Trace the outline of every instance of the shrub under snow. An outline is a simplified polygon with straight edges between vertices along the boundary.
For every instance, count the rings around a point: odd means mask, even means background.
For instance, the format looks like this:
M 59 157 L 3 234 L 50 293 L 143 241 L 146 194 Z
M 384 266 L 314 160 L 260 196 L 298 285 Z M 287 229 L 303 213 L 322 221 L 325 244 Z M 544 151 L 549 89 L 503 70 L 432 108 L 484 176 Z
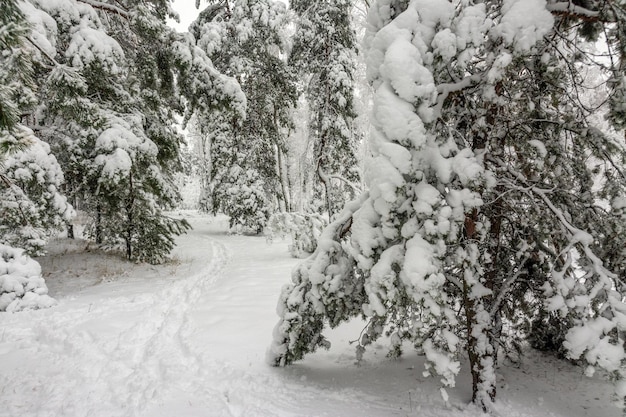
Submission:
M 292 244 L 289 247 L 290 252 L 293 257 L 300 258 L 305 257 L 314 252 L 323 229 L 327 226 L 327 222 L 320 214 L 314 213 L 287 213 L 283 212 L 272 215 L 269 219 L 265 229 L 265 233 L 270 240 L 277 236 L 284 237 L 289 234 L 292 240 Z
M 55 300 L 47 295 L 48 290 L 44 280 L 41 274 L 41 268 L 38 262 L 29 257 L 23 250 L 0 244 L 0 312 L 15 312 L 23 310 L 34 309 L 47 308 L 56 304 Z

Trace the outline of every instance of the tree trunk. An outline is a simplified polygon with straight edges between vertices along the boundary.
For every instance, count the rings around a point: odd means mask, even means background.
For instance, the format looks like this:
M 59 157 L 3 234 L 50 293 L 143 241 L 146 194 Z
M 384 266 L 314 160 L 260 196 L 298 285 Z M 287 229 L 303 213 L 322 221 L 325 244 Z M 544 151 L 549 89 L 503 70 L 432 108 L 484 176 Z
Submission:
M 128 260 L 132 260 L 132 240 L 134 225 L 133 211 L 134 199 L 134 188 L 132 170 L 129 175 L 129 197 L 126 205 L 127 219 L 127 227 L 125 239 L 126 247 L 126 255 Z
M 70 181 L 67 181 L 68 185 L 66 186 L 65 191 L 66 195 L 70 196 L 69 199 L 74 209 L 76 210 L 78 209 L 77 204 L 77 200 L 76 196 L 74 192 L 74 187 L 70 187 L 69 185 Z M 69 221 L 66 223 L 68 238 L 73 239 L 75 239 L 75 233 L 74 226 L 72 221 Z
M 329 220 L 329 225 L 332 221 L 333 216 L 332 205 L 332 200 L 331 200 L 329 179 L 327 175 L 323 170 L 320 159 L 318 162 L 317 171 L 318 177 L 323 186 Z
M 496 378 L 495 371 L 497 359 L 499 333 L 501 329 L 501 322 L 499 310 L 490 315 L 495 294 L 498 289 L 496 284 L 498 272 L 497 265 L 500 246 L 500 237 L 502 222 L 502 200 L 498 199 L 492 205 L 490 210 L 484 211 L 480 214 L 488 218 L 490 222 L 490 229 L 487 238 L 486 256 L 492 259 L 492 265 L 484 272 L 482 283 L 486 289 L 490 290 L 491 294 L 478 297 L 472 296 L 472 288 L 464 280 L 463 301 L 466 317 L 467 347 L 472 376 L 472 401 L 486 411 L 490 408 L 496 397 Z M 479 215 L 478 210 L 474 209 L 471 213 L 467 214 L 465 220 L 465 239 L 471 240 L 476 238 L 476 225 Z M 478 134 L 473 138 L 472 147 L 473 151 L 488 149 L 489 137 L 485 134 Z M 494 104 L 487 115 L 486 119 L 487 125 L 494 126 L 499 110 Z M 496 94 L 500 96 L 502 92 L 502 83 L 495 85 Z
M 489 214 L 489 219 L 491 224 L 488 237 L 489 239 L 487 250 L 487 254 L 492 261 L 491 265 L 485 274 L 485 287 L 491 291 L 491 295 L 484 297 L 485 306 L 491 317 L 491 329 L 489 333 L 489 339 L 494 351 L 494 367 L 497 362 L 497 354 L 502 328 L 502 323 L 501 312 L 499 307 L 494 311 L 494 302 L 500 291 L 507 289 L 502 289 L 502 279 L 498 284 L 498 270 L 501 241 L 501 232 L 504 209 L 502 199 L 498 199 L 492 204 L 492 208 Z M 500 185 L 496 189 L 496 193 L 501 196 L 505 191 Z
M 101 244 L 103 243 L 102 232 L 102 224 L 101 226 L 102 218 L 102 212 L 101 207 L 99 202 L 96 207 L 95 232 L 95 236 L 96 244 L 100 245 Z
M 467 349 L 472 377 L 472 402 L 478 405 L 486 412 L 491 409 L 491 405 L 495 400 L 496 396 L 495 351 L 491 343 L 491 339 L 489 334 L 490 326 L 485 324 L 484 318 L 489 315 L 480 299 L 471 298 L 471 288 L 464 282 L 463 295 L 463 302 L 465 313 L 467 336 Z
M 491 409 L 491 404 L 496 400 L 496 378 L 495 371 L 497 351 L 497 347 L 492 336 L 492 320 L 487 307 L 492 303 L 493 295 L 476 296 L 472 294 L 472 287 L 468 281 L 464 279 L 462 297 L 465 314 L 467 338 L 467 349 L 472 377 L 472 402 L 478 405 L 486 412 Z M 465 223 L 465 239 L 470 241 L 476 238 L 476 224 L 479 212 L 475 209 L 470 213 L 466 214 Z M 495 270 L 490 270 L 485 275 L 485 288 L 493 289 Z M 492 238 L 491 232 L 488 238 Z
M 280 180 L 283 197 L 283 201 L 284 207 L 280 207 L 283 211 L 290 212 L 292 211 L 291 203 L 291 199 L 289 187 L 287 181 L 287 176 L 285 171 L 283 154 L 278 144 L 276 148 L 277 156 L 277 161 L 278 175 Z

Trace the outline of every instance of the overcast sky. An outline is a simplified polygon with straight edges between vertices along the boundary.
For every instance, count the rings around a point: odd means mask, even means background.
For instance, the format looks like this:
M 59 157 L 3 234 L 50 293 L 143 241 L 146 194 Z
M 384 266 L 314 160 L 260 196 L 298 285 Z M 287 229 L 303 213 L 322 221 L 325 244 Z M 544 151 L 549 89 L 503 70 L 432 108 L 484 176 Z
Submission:
M 197 16 L 200 10 L 203 9 L 206 5 L 206 1 L 201 1 L 200 8 L 199 10 L 195 8 L 195 0 L 174 0 L 173 4 L 173 8 L 177 11 L 180 16 L 180 24 L 173 21 L 170 22 L 170 25 L 178 30 L 178 31 L 183 32 L 187 31 L 190 24 Z M 287 4 L 288 4 L 288 0 L 280 0 Z

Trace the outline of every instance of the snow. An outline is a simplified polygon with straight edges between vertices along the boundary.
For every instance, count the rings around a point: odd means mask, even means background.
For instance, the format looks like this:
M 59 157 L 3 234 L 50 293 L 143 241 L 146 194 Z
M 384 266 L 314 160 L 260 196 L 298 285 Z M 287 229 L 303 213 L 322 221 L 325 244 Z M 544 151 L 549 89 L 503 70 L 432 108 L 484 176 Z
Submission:
M 20 8 L 32 27 L 32 38 L 40 48 L 51 57 L 55 57 L 56 53 L 56 45 L 48 39 L 55 39 L 57 34 L 57 25 L 53 18 L 43 11 L 35 7 L 31 4 L 27 2 L 20 2 Z
M 357 339 L 364 323 L 358 320 L 328 333 L 333 349 L 308 355 L 306 359 L 285 369 L 266 366 L 264 358 L 276 319 L 276 299 L 290 271 L 299 261 L 290 257 L 287 240 L 268 244 L 264 237 L 228 235 L 228 219 L 201 216 L 192 211 L 184 213 L 195 229 L 179 238 L 173 262 L 162 266 L 127 263 L 114 255 L 100 253 L 83 241 L 56 240 L 48 256 L 39 258 L 51 293 L 60 303 L 51 309 L 0 314 L 0 417 L 11 416 L 164 416 L 196 417 L 203 416 L 325 416 L 362 417 L 387 416 L 454 417 L 484 416 L 480 410 L 466 404 L 471 396 L 471 378 L 463 362 L 455 387 L 442 391 L 436 380 L 423 377 L 424 359 L 406 346 L 406 355 L 395 361 L 386 357 L 388 339 L 372 343 L 357 367 L 353 346 L 347 342 Z M 620 411 L 609 405 L 610 384 L 602 379 L 600 370 L 592 379 L 584 376 L 581 368 L 533 352 L 517 367 L 506 362 L 498 371 L 499 401 L 495 404 L 498 415 L 514 417 L 617 417 Z M 454 360 L 447 363 L 448 372 L 458 371 Z
M 547 148 L 546 147 L 544 143 L 540 140 L 533 139 L 528 142 L 530 145 L 536 148 L 541 158 L 545 158 L 548 154 Z
M 0 312 L 14 312 L 31 309 L 48 308 L 56 304 L 56 301 L 47 295 L 48 290 L 44 281 L 41 275 L 41 267 L 37 262 L 24 253 L 23 249 L 17 249 L 6 245 L 0 244 Z
M 406 140 L 410 140 L 414 147 L 419 149 L 425 141 L 425 130 L 423 122 L 413 111 L 413 107 L 408 103 L 399 99 L 393 92 L 392 87 L 388 84 L 383 84 L 376 92 L 376 99 L 374 103 L 374 109 L 372 113 L 379 123 L 382 131 L 389 140 L 395 140 L 399 142 Z
M 527 52 L 550 31 L 554 23 L 554 19 L 551 13 L 546 9 L 546 0 L 504 0 L 502 8 L 503 15 L 499 24 L 494 28 L 493 33 L 495 36 L 502 37 L 505 43 L 512 45 L 517 52 Z
M 115 75 L 119 73 L 118 62 L 122 60 L 124 56 L 123 48 L 111 37 L 100 30 L 89 27 L 80 27 L 73 35 L 66 53 L 66 57 L 71 60 L 73 66 L 77 68 L 82 68 L 88 66 L 95 61 L 104 66 L 110 73 Z
M 483 42 L 484 34 L 492 23 L 486 19 L 485 4 L 482 4 L 478 4 L 464 8 L 455 26 L 455 32 L 457 35 L 457 47 L 462 50 L 468 47 L 469 44 L 476 46 L 478 46 Z
M 63 173 L 54 155 L 50 154 L 50 145 L 36 137 L 31 129 L 21 126 L 13 134 L 0 138 L 0 142 L 4 141 L 28 143 L 26 148 L 5 157 L 1 164 L 3 177 L 12 182 L 11 187 L 0 187 L 0 229 L 2 230 L 0 242 L 25 249 L 32 253 L 38 253 L 46 243 L 50 229 L 59 228 L 73 217 L 74 211 L 60 191 L 63 181 Z M 24 222 L 25 215 L 28 221 Z
M 138 137 L 133 130 L 137 132 L 142 132 L 139 127 L 142 123 L 140 118 L 130 118 L 126 121 L 115 116 L 109 126 L 96 138 L 95 149 L 99 152 L 94 161 L 96 166 L 101 167 L 101 174 L 103 178 L 114 179 L 126 176 L 131 170 L 134 162 L 141 157 L 156 157 L 158 149 L 155 143 L 140 133 Z
M 410 102 L 414 102 L 420 99 L 427 100 L 437 94 L 432 74 L 422 65 L 422 58 L 419 52 L 414 48 L 409 40 L 403 38 L 399 38 L 390 45 L 386 52 L 384 64 L 381 67 L 380 71 L 382 76 L 391 80 L 391 84 L 398 96 L 405 101 Z

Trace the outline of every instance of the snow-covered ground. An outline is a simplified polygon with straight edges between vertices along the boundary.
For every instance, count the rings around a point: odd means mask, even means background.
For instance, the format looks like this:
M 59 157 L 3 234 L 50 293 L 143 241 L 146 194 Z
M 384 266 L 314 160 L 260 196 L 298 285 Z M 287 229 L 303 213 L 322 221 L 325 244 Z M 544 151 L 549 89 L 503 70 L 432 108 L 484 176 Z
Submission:
M 483 415 L 467 404 L 471 391 L 467 372 L 459 378 L 458 388 L 449 390 L 449 404 L 442 401 L 436 379 L 423 377 L 422 360 L 408 349 L 402 360 L 386 359 L 384 341 L 369 350 L 360 366 L 355 365 L 354 348 L 348 342 L 357 338 L 363 323 L 352 323 L 331 332 L 332 350 L 317 353 L 291 367 L 279 369 L 266 366 L 264 358 L 277 317 L 274 309 L 281 286 L 288 281 L 291 268 L 299 261 L 290 258 L 286 241 L 269 244 L 261 237 L 228 235 L 226 219 L 204 217 L 191 212 L 185 214 L 195 229 L 179 239 L 173 263 L 162 266 L 136 265 L 91 249 L 83 242 L 56 240 L 49 255 L 40 259 L 51 295 L 60 303 L 51 309 L 10 314 L 0 312 L 0 416 L 76 416 L 103 417 L 126 416 L 174 417 L 211 416 L 311 416 L 382 417 L 386 416 L 453 417 Z M 498 411 L 501 416 L 612 417 L 621 414 L 609 404 L 611 385 L 597 376 L 592 379 L 584 377 L 581 369 L 538 353 L 531 353 L 519 367 L 504 365 L 500 370 Z

